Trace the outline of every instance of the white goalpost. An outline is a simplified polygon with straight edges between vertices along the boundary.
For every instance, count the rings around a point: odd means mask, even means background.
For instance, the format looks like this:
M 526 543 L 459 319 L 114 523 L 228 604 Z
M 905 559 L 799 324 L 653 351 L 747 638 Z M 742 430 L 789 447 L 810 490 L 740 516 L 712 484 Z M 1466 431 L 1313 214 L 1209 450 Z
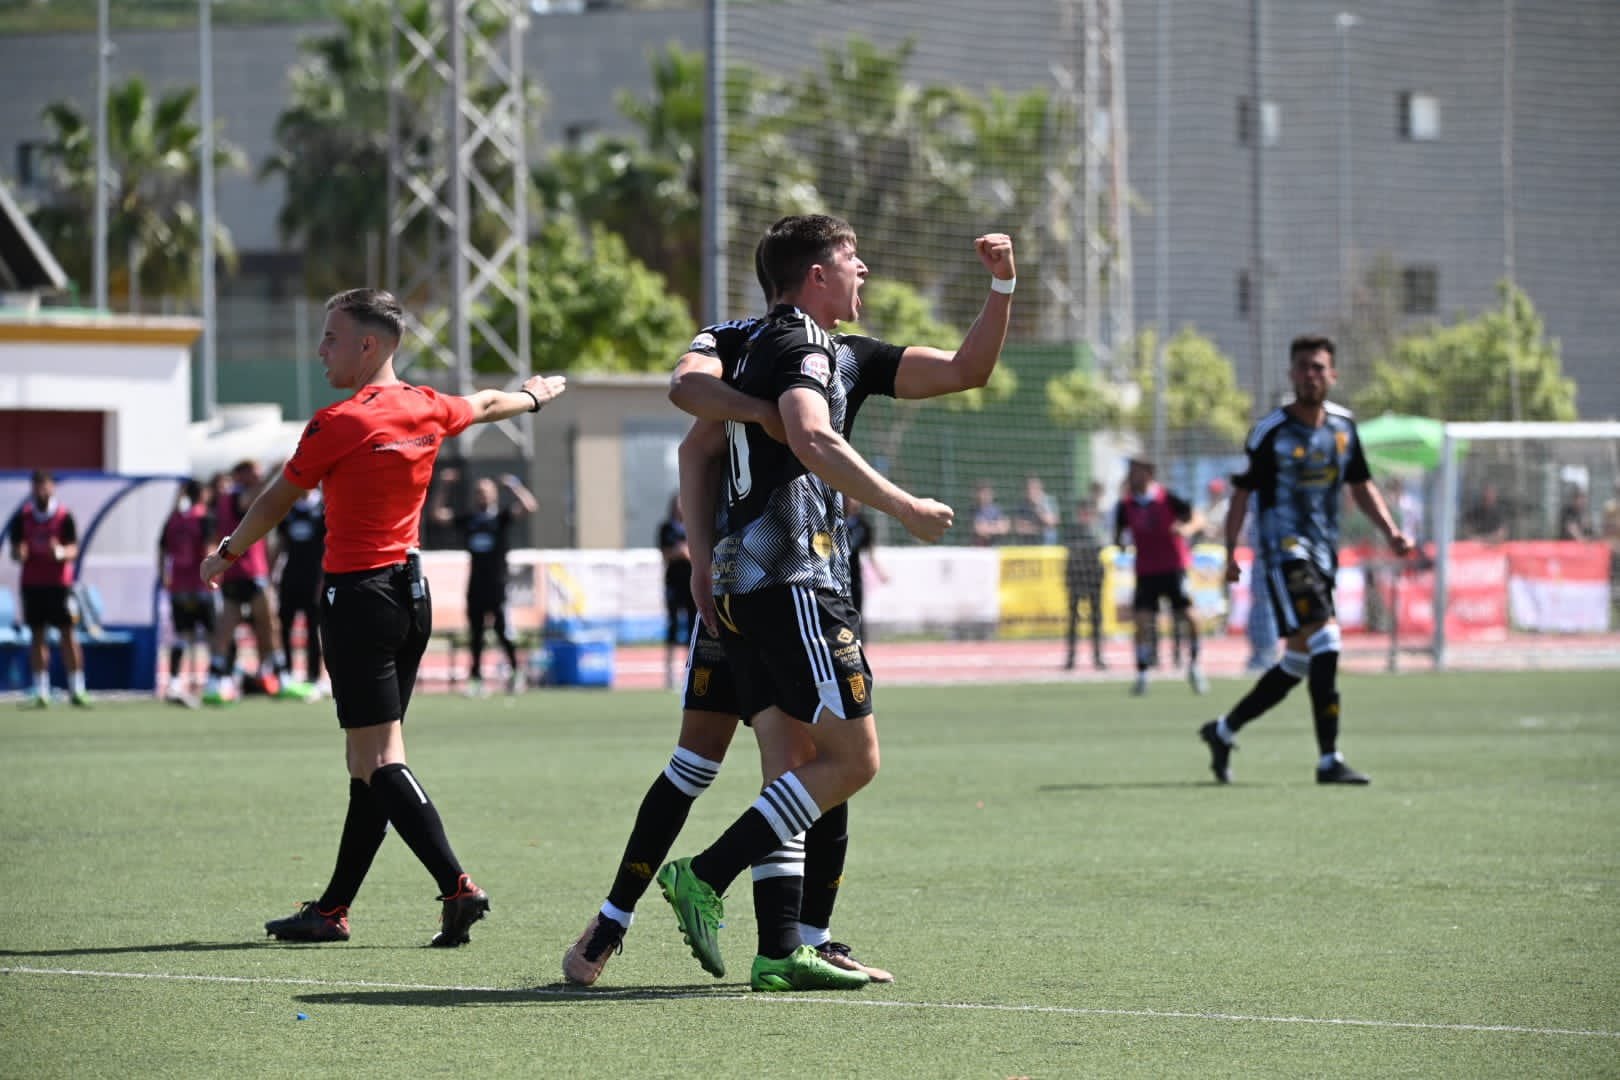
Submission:
M 1457 565 L 1458 545 L 1469 541 L 1459 530 L 1465 502 L 1487 487 L 1506 491 L 1503 516 L 1515 520 L 1514 538 L 1501 546 L 1516 550 L 1503 556 L 1508 608 L 1503 629 L 1524 628 L 1524 613 L 1541 597 L 1556 611 L 1526 628 L 1552 635 L 1613 632 L 1614 624 L 1610 559 L 1615 537 L 1605 537 L 1604 502 L 1620 498 L 1620 421 L 1555 423 L 1503 422 L 1445 423 L 1437 477 L 1432 653 L 1436 669 L 1446 669 L 1454 646 L 1446 627 L 1459 591 Z M 1597 655 L 1609 654 L 1609 662 L 1620 663 L 1620 643 L 1598 646 Z M 1536 581 L 1525 576 L 1539 559 L 1550 580 Z M 1574 523 L 1588 540 L 1570 540 L 1562 531 Z M 1564 577 L 1576 565 L 1582 566 L 1579 576 Z

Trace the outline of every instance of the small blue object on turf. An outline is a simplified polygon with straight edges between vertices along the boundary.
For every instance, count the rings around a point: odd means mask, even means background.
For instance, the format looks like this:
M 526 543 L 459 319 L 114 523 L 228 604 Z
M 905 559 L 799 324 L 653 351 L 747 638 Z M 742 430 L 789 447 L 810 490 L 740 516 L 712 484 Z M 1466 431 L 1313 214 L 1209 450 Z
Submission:
M 307 1014 L 301 1012 L 297 1013 L 295 1018 L 300 1021 L 309 1019 L 308 1018 Z

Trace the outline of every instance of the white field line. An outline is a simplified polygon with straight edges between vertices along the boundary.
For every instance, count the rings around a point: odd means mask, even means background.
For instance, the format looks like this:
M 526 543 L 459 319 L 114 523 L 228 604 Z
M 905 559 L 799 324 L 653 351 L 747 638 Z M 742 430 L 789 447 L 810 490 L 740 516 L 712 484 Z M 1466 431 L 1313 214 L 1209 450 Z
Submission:
M 659 993 L 670 1000 L 749 1000 L 758 1002 L 910 1009 L 931 1009 L 1101 1017 L 1187 1020 L 1232 1023 L 1309 1025 L 1389 1029 L 1492 1033 L 1620 1039 L 1620 1031 L 1495 1024 L 1462 1024 L 1370 1019 L 1250 1015 L 1217 1012 L 1095 1008 L 985 1003 L 914 1002 L 852 997 L 843 995 L 789 996 L 774 994 Z M 399 990 L 477 994 L 517 994 L 570 999 L 582 1004 L 608 1004 L 619 998 L 642 996 L 645 992 L 630 987 L 621 990 L 575 989 L 560 987 L 506 987 L 401 983 L 355 980 L 229 976 L 150 972 L 119 972 L 78 969 L 0 966 L 0 975 L 21 975 L 347 989 Z

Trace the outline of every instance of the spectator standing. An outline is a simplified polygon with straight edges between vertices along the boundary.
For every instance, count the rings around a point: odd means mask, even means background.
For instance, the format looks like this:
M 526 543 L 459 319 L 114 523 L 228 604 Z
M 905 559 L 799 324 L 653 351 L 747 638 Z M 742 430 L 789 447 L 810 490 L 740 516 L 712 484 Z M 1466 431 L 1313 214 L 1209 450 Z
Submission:
M 1024 498 L 1012 515 L 1012 533 L 1023 543 L 1054 545 L 1058 542 L 1059 516 L 1055 500 L 1045 491 L 1043 483 L 1037 475 L 1026 476 Z
M 325 511 L 319 488 L 304 493 L 277 526 L 279 553 L 277 606 L 283 645 L 282 651 L 292 666 L 294 618 L 301 614 L 304 620 L 306 663 L 306 680 L 313 688 L 311 697 L 317 697 L 327 689 L 318 624 L 318 601 L 322 577 L 321 566 L 325 545 Z
M 664 670 L 666 688 L 674 686 L 673 662 L 676 645 L 691 634 L 697 621 L 697 608 L 691 587 L 691 561 L 683 512 L 678 492 L 671 496 L 666 517 L 657 529 L 657 543 L 663 562 L 663 586 L 666 615 Z
M 1105 670 L 1102 632 L 1104 569 L 1101 561 L 1104 544 L 1104 536 L 1097 506 L 1087 498 L 1076 501 L 1072 520 L 1065 525 L 1062 538 L 1066 551 L 1065 577 L 1067 602 L 1065 670 L 1075 668 L 1078 639 L 1079 608 L 1082 603 L 1087 604 L 1094 669 Z
M 996 501 L 994 490 L 990 482 L 981 482 L 975 490 L 975 506 L 972 520 L 973 540 L 976 546 L 993 546 L 1009 535 L 1011 528 L 1011 523 Z

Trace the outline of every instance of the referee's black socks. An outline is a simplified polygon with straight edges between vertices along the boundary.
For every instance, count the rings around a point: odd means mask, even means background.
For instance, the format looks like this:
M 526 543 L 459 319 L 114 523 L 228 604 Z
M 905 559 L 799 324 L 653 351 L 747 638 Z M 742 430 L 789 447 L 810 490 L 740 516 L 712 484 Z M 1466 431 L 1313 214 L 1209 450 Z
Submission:
M 331 880 L 317 903 L 319 910 L 330 911 L 339 906 L 351 905 L 386 835 L 388 819 L 368 785 L 363 781 L 351 777 L 349 804 L 342 831 L 336 863 Z
M 373 773 L 370 784 L 375 799 L 402 838 L 435 879 L 443 896 L 451 896 L 457 889 L 462 868 L 450 847 L 438 811 L 405 763 L 392 763 L 381 767 Z

